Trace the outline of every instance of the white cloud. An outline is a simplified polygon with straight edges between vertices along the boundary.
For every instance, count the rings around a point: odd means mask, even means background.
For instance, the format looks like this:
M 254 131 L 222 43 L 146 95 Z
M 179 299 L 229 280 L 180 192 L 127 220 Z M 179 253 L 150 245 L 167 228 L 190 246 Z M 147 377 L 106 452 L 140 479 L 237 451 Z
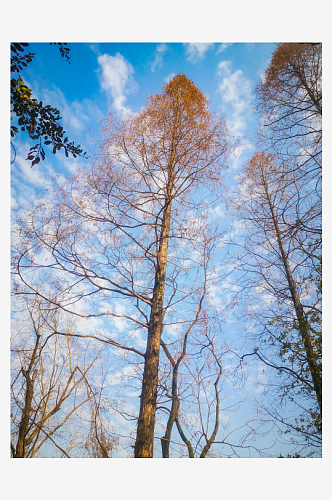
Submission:
M 99 49 L 99 43 L 90 43 L 89 46 L 92 51 L 99 56 L 100 54 L 101 56 L 101 53 Z
M 155 58 L 151 66 L 151 71 L 154 73 L 156 70 L 161 68 L 163 63 L 163 55 L 166 51 L 167 49 L 167 45 L 164 43 L 157 45 Z
M 265 72 L 270 63 L 270 57 L 268 60 L 267 58 L 257 73 L 257 75 L 262 82 L 265 83 L 265 78 L 266 80 L 265 73 Z
M 75 132 L 82 132 L 90 120 L 93 119 L 97 120 L 102 114 L 94 103 L 89 99 L 83 99 L 81 102 L 76 100 L 69 104 L 62 92 L 59 88 L 54 87 L 53 90 L 44 89 L 42 93 L 43 100 L 60 110 L 62 118 L 61 122 L 63 123 L 65 129 L 70 128 Z
M 230 164 L 230 169 L 232 170 L 236 170 L 241 166 L 242 166 L 244 161 L 244 157 L 249 157 L 254 148 L 253 144 L 249 142 L 244 142 L 246 143 L 242 143 L 235 147 L 233 151 L 233 153 Z
M 120 316 L 127 312 L 126 307 L 121 301 L 113 301 L 112 307 L 112 311 L 113 313 L 119 316 L 111 316 L 110 318 L 111 322 L 117 330 L 119 332 L 123 332 L 128 327 L 128 323 L 126 318 Z
M 92 100 L 85 98 L 82 101 L 76 100 L 72 102 L 68 102 L 63 92 L 57 87 L 53 85 L 52 90 L 48 89 L 41 85 L 41 82 L 37 79 L 30 83 L 25 79 L 25 83 L 31 88 L 33 88 L 32 97 L 49 105 L 58 109 L 62 118 L 60 122 L 67 131 L 67 128 L 71 128 L 73 133 L 77 133 L 82 132 L 90 120 L 96 120 L 102 116 L 101 112 Z
M 45 172 L 49 173 L 51 169 L 48 161 L 42 162 L 42 168 L 39 164 L 31 168 L 31 161 L 25 159 L 26 158 L 32 145 L 26 142 L 22 142 L 16 137 L 14 143 L 17 153 L 15 161 L 11 166 L 11 182 L 12 196 L 14 205 L 23 206 L 32 205 L 37 202 L 36 193 L 36 189 L 40 188 L 42 185 Z
M 24 156 L 18 154 L 15 161 L 15 164 L 13 164 L 13 174 L 21 176 L 27 184 L 36 184 L 40 183 L 41 179 L 40 177 L 40 173 L 37 169 L 31 168 L 31 162 L 26 160 Z M 26 144 L 24 144 L 27 155 L 29 150 Z
M 215 206 L 217 207 L 211 208 L 210 207 L 209 214 L 211 219 L 219 218 L 223 218 L 225 216 L 225 212 L 223 207 L 220 205 Z
M 223 52 L 224 50 L 233 45 L 233 43 L 224 43 L 220 44 L 216 52 L 216 54 Z
M 218 64 L 217 73 L 218 76 L 222 77 L 222 80 L 217 90 L 221 93 L 222 101 L 225 107 L 230 107 L 230 112 L 232 117 L 229 123 L 229 127 L 232 134 L 239 136 L 243 135 L 243 132 L 246 127 L 246 114 L 250 109 L 252 97 L 251 93 L 252 87 L 250 80 L 246 78 L 241 70 L 237 70 L 232 73 L 231 68 L 231 61 L 222 61 Z
M 246 371 L 247 373 L 247 378 L 245 387 L 249 393 L 255 392 L 257 394 L 262 393 L 265 389 L 269 379 L 268 374 L 266 368 L 262 362 L 249 365 Z
M 132 76 L 134 72 L 133 66 L 118 52 L 114 57 L 107 54 L 98 57 L 98 62 L 101 68 L 101 72 L 100 81 L 102 89 L 107 93 L 112 100 L 112 104 L 116 112 L 122 113 L 126 111 L 131 112 L 129 108 L 124 105 L 127 99 L 126 96 L 131 93 L 137 91 L 138 85 Z
M 175 75 L 175 73 L 172 73 L 170 74 L 164 78 L 164 80 L 167 84 L 170 80 L 172 80 Z
M 119 371 L 115 373 L 111 374 L 107 377 L 107 383 L 112 386 L 114 386 L 120 384 L 123 380 L 124 379 L 134 377 L 137 373 L 136 367 L 135 367 L 131 365 L 126 365 Z
M 214 44 L 212 43 L 188 43 L 184 45 L 186 46 L 186 48 L 187 60 L 193 63 L 194 64 L 198 62 L 199 60 L 203 60 L 205 56 L 205 54 L 208 49 L 212 48 Z

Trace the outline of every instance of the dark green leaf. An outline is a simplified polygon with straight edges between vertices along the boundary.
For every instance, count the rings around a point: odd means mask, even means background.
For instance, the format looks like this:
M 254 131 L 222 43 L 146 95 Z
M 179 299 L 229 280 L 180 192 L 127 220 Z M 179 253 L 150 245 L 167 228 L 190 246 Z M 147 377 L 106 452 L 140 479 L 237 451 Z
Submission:
M 21 44 L 17 43 L 15 43 L 13 44 L 16 49 L 23 52 L 24 50 L 21 46 Z
M 39 163 L 40 162 L 40 158 L 38 157 L 34 159 L 32 163 L 31 167 Z

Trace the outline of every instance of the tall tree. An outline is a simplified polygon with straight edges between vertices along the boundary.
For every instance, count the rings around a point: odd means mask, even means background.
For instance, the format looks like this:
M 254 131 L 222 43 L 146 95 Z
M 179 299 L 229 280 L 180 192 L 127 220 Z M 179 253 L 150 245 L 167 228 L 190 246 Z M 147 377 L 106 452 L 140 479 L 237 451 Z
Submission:
M 319 283 L 314 283 L 319 276 L 321 260 L 320 238 L 313 240 L 310 229 L 314 230 L 319 222 L 317 217 L 305 218 L 307 212 L 307 205 L 311 205 L 304 180 L 301 185 L 293 171 L 286 174 L 275 158 L 264 153 L 256 153 L 242 175 L 239 195 L 234 202 L 237 220 L 241 222 L 243 230 L 241 248 L 236 258 L 237 268 L 243 271 L 241 283 L 250 293 L 249 315 L 257 320 L 255 327 L 256 346 L 260 335 L 263 347 L 254 353 L 265 363 L 290 379 L 286 387 L 286 393 L 291 396 L 297 391 L 309 399 L 315 396 L 316 404 L 311 403 L 314 415 L 318 405 L 318 417 L 314 417 L 317 432 L 321 432 L 322 390 L 320 316 L 321 312 Z M 279 354 L 284 364 L 269 360 L 271 353 L 271 346 L 279 345 Z M 297 211 L 301 220 L 306 220 L 306 229 L 294 222 Z
M 16 270 L 23 282 L 46 300 L 66 311 L 83 317 L 124 318 L 132 327 L 127 329 L 120 342 L 116 341 L 110 332 L 106 337 L 99 334 L 93 336 L 140 358 L 143 363 L 142 384 L 135 450 L 135 458 L 152 458 L 159 369 L 159 358 L 162 330 L 180 321 L 186 321 L 185 314 L 194 313 L 193 300 L 205 278 L 204 260 L 197 250 L 208 236 L 209 219 L 206 214 L 214 198 L 213 191 L 222 189 L 222 178 L 228 151 L 228 133 L 223 119 L 210 114 L 208 100 L 186 75 L 176 75 L 163 89 L 162 93 L 148 99 L 146 106 L 136 115 L 125 115 L 121 119 L 111 114 L 104 125 L 99 156 L 95 158 L 91 171 L 81 171 L 64 186 L 54 188 L 36 209 L 26 212 L 25 218 L 17 225 L 21 243 L 16 248 Z M 44 289 L 36 289 L 35 282 L 37 268 L 44 284 Z M 142 351 L 142 331 L 146 337 L 146 351 Z M 38 255 L 49 258 L 47 265 Z
M 280 43 L 273 54 L 269 65 L 256 89 L 256 95 L 257 111 L 260 116 L 260 126 L 258 130 L 258 149 L 271 153 L 279 158 L 279 176 L 293 172 L 291 183 L 297 178 L 302 185 L 305 180 L 312 203 L 304 217 L 314 214 L 320 219 L 321 215 L 321 185 L 322 163 L 322 45 L 318 43 Z M 321 236 L 321 229 L 318 225 L 314 230 L 306 226 L 306 221 L 298 217 L 296 223 L 304 230 L 314 231 L 316 235 Z
M 321 358 L 321 317 L 322 229 L 321 225 L 322 207 L 321 185 L 322 163 L 322 43 L 279 43 L 273 54 L 269 65 L 256 89 L 257 112 L 260 116 L 260 127 L 258 131 L 258 149 L 273 154 L 273 175 L 275 187 L 279 182 L 279 192 L 285 189 L 287 201 L 282 203 L 283 207 L 279 214 L 286 213 L 274 225 L 281 235 L 276 242 L 280 251 L 281 240 L 286 241 L 286 247 L 291 240 L 292 251 L 297 247 L 297 262 L 293 275 L 301 276 L 302 287 L 304 282 L 307 289 L 316 290 L 309 300 L 304 300 L 306 324 L 310 326 L 313 341 L 315 345 L 313 357 Z M 315 430 L 305 429 L 303 425 L 296 426 L 297 430 L 301 428 L 308 438 L 321 430 L 321 369 L 319 360 L 315 371 L 315 363 L 310 362 L 310 346 L 307 341 L 305 366 L 311 365 L 310 371 L 320 410 L 312 412 Z M 283 333 L 285 345 L 281 349 L 281 354 L 289 353 L 289 338 L 292 328 L 287 327 Z M 292 301 L 297 303 L 296 310 L 297 321 L 302 316 L 300 304 L 303 299 L 292 292 Z M 287 270 L 288 284 L 293 290 L 291 273 Z M 282 259 L 287 268 L 287 258 L 293 263 L 290 254 L 286 251 L 286 258 Z M 303 356 L 297 349 L 292 355 L 298 360 Z M 276 324 L 281 324 L 280 315 Z M 302 335 L 305 328 L 302 323 Z M 294 382 L 289 385 L 294 388 Z

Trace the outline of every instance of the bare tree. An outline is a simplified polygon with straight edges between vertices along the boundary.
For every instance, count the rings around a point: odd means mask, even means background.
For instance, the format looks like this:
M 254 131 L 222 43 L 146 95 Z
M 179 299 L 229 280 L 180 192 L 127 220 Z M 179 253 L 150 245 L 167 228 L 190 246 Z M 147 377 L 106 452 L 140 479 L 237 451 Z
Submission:
M 307 230 L 318 228 L 318 217 L 309 218 L 306 206 L 309 201 L 305 183 L 301 185 L 298 178 L 292 172 L 280 174 L 283 170 L 276 159 L 263 153 L 257 153 L 248 164 L 242 176 L 239 192 L 234 202 L 238 231 L 238 255 L 233 259 L 234 269 L 242 272 L 238 282 L 247 293 L 247 313 L 254 321 L 254 339 L 257 346 L 251 355 L 257 356 L 267 366 L 274 369 L 285 377 L 282 391 L 284 396 L 295 400 L 295 393 L 301 406 L 301 397 L 308 398 L 309 404 L 304 410 L 305 414 L 313 417 L 315 432 L 321 433 L 322 389 L 321 356 L 321 312 L 319 275 L 321 267 L 320 240 L 312 238 L 313 232 Z M 307 228 L 294 224 L 294 199 L 299 213 L 307 217 Z M 276 346 L 278 350 L 278 354 L 283 362 L 278 362 L 273 355 Z M 308 432 L 297 425 L 297 430 Z M 314 394 L 317 404 L 311 400 Z
M 200 445 L 199 458 L 206 458 L 212 445 L 216 439 L 219 428 L 220 418 L 220 407 L 219 384 L 222 373 L 221 359 L 216 353 L 214 343 L 206 331 L 205 333 L 207 343 L 201 347 L 208 350 L 208 354 L 212 355 L 212 359 L 207 358 L 205 363 L 194 373 L 189 369 L 194 379 L 194 395 L 197 401 L 199 413 L 199 418 L 200 430 L 195 433 L 196 442 L 194 446 L 185 435 L 183 428 L 180 423 L 180 415 L 177 415 L 176 422 L 177 428 L 181 438 L 188 448 L 188 453 L 190 458 L 194 458 L 197 451 Z M 202 401 L 202 392 L 207 411 L 206 421 L 204 423 L 204 413 Z M 210 374 L 208 375 L 203 371 L 205 367 L 206 362 L 210 364 Z M 209 427 L 213 418 L 213 429 L 209 433 Z M 211 378 L 213 387 L 211 394 Z M 203 438 L 205 444 L 200 444 Z M 214 415 L 211 419 L 212 413 Z M 215 366 L 216 370 L 213 369 Z
M 307 386 L 304 381 L 295 382 L 315 392 L 319 409 L 310 409 L 312 419 L 302 418 L 295 428 L 312 440 L 321 444 L 321 436 L 314 433 L 321 432 L 322 393 L 321 372 L 321 302 L 322 280 L 322 228 L 321 224 L 322 210 L 321 182 L 322 164 L 322 43 L 280 43 L 273 54 L 269 65 L 256 89 L 257 111 L 260 116 L 260 127 L 258 131 L 258 146 L 261 151 L 272 153 L 274 157 L 273 168 L 274 187 L 272 197 L 277 192 L 281 202 L 283 189 L 287 194 L 277 209 L 270 202 L 270 211 L 277 236 L 276 247 L 281 252 L 283 265 L 298 324 L 296 328 L 301 331 L 302 343 L 305 347 L 304 360 L 298 347 L 290 356 L 289 337 L 292 330 L 289 320 L 285 320 L 280 314 L 268 324 L 261 319 L 264 329 L 272 331 L 277 324 L 282 330 L 276 337 L 278 344 L 283 337 L 280 353 L 284 358 L 288 354 L 289 360 L 301 360 L 302 366 L 306 366 L 310 373 Z M 295 374 L 300 370 L 294 369 L 293 380 L 285 384 L 285 393 L 294 388 Z M 305 288 L 309 294 L 309 289 L 314 289 L 309 300 L 301 298 L 305 293 Z M 297 262 L 289 252 L 289 241 L 293 256 L 296 247 Z M 279 366 L 280 363 L 269 360 L 269 365 Z M 288 379 L 293 377 L 288 370 Z M 309 330 L 310 341 L 306 334 Z
M 89 405 L 94 405 L 93 393 L 89 384 L 89 374 L 99 355 L 90 350 L 88 355 L 75 344 L 75 340 L 71 335 L 74 327 L 68 323 L 66 333 L 62 338 L 54 334 L 60 320 L 58 311 L 52 311 L 46 308 L 37 297 L 25 297 L 20 302 L 21 308 L 18 319 L 13 322 L 12 351 L 12 381 L 11 388 L 12 410 L 12 429 L 11 454 L 13 458 L 31 458 L 44 454 L 61 452 L 61 456 L 69 458 L 77 453 L 85 430 L 80 413 Z
M 154 427 L 158 386 L 159 352 L 163 327 L 183 319 L 184 304 L 190 304 L 204 277 L 204 268 L 195 259 L 195 246 L 200 242 L 203 230 L 209 223 L 207 212 L 213 200 L 213 191 L 222 189 L 221 179 L 228 151 L 227 132 L 223 119 L 210 115 L 207 99 L 185 75 L 177 75 L 165 86 L 162 93 L 150 98 L 144 109 L 138 115 L 128 115 L 120 119 L 112 115 L 105 121 L 100 152 L 89 172 L 83 170 L 61 187 L 53 183 L 53 190 L 33 209 L 25 213 L 24 220 L 17 223 L 18 243 L 15 254 L 15 270 L 26 286 L 45 300 L 64 311 L 82 318 L 99 318 L 104 324 L 92 334 L 83 331 L 80 336 L 89 336 L 126 351 L 143 372 L 135 451 L 135 457 L 153 457 Z M 121 318 L 126 322 L 126 330 L 119 343 L 112 334 L 110 322 Z M 36 275 L 42 276 L 43 287 L 36 290 Z
M 179 383 L 181 363 L 193 354 L 187 351 L 191 343 L 191 348 L 197 349 L 198 336 L 200 339 L 200 332 L 205 331 L 208 326 L 213 320 L 216 313 L 211 311 L 212 309 L 207 299 L 209 287 L 212 281 L 216 279 L 215 276 L 214 268 L 210 266 L 210 261 L 213 248 L 217 242 L 212 238 L 205 238 L 202 244 L 202 264 L 204 268 L 204 279 L 200 293 L 197 294 L 197 302 L 196 311 L 191 322 L 187 320 L 183 332 L 181 328 L 177 338 L 168 343 L 161 340 L 162 348 L 171 367 L 170 371 L 165 368 L 166 375 L 159 382 L 166 398 L 170 400 L 171 408 L 165 408 L 166 401 L 159 401 L 159 406 L 169 413 L 165 434 L 161 439 L 162 451 L 163 458 L 169 458 L 170 454 L 170 445 L 173 427 L 175 423 L 180 429 L 179 419 L 179 415 L 181 400 L 179 393 Z M 217 389 L 216 428 L 216 433 L 218 429 L 219 413 L 219 394 Z M 222 371 L 220 363 L 216 356 L 215 357 L 219 367 L 219 372 L 216 383 L 217 388 Z M 191 446 L 188 445 L 189 454 L 190 458 L 194 458 Z M 184 364 L 188 365 L 188 361 Z
M 322 158 L 322 45 L 318 43 L 280 43 L 272 56 L 271 61 L 261 81 L 256 88 L 257 110 L 261 117 L 259 136 L 261 149 L 268 147 L 271 152 L 280 156 L 284 165 L 299 170 L 299 174 L 305 174 L 318 179 L 321 174 Z
M 186 338 L 186 354 L 175 359 L 169 352 L 168 347 L 163 345 L 167 357 L 172 367 L 172 377 L 163 379 L 160 383 L 163 389 L 158 401 L 158 408 L 168 414 L 165 433 L 161 440 L 163 458 L 169 458 L 172 453 L 182 457 L 197 458 L 213 458 L 245 455 L 253 450 L 260 456 L 269 456 L 269 450 L 262 450 L 251 442 L 258 437 L 265 437 L 261 429 L 266 422 L 261 415 L 256 415 L 246 420 L 242 425 L 234 426 L 229 415 L 240 410 L 242 401 L 225 404 L 226 397 L 222 393 L 226 378 L 230 383 L 230 367 L 223 373 L 222 365 L 229 363 L 231 354 L 238 358 L 227 345 L 222 343 L 222 335 L 220 317 L 211 318 L 207 321 L 200 324 L 200 328 L 190 336 Z M 237 363 L 233 366 L 237 376 L 242 369 L 242 365 Z M 174 423 L 177 433 L 173 431 Z M 228 363 L 224 361 L 228 356 Z

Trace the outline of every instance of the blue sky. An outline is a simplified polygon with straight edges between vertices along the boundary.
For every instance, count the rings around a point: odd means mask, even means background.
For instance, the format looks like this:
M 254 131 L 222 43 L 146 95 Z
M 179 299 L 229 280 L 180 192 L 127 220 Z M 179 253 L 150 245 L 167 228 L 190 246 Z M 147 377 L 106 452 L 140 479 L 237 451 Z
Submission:
M 31 43 L 28 49 L 36 54 L 33 61 L 22 74 L 23 79 L 29 84 L 38 99 L 59 109 L 62 116 L 62 124 L 72 140 L 85 146 L 88 151 L 94 150 L 90 138 L 98 138 L 98 119 L 103 118 L 109 110 L 118 113 L 125 111 L 139 111 L 145 103 L 147 95 L 162 91 L 161 86 L 177 73 L 184 73 L 209 97 L 212 111 L 225 113 L 228 126 L 231 132 L 242 140 L 244 154 L 233 166 L 236 170 L 252 153 L 252 146 L 248 140 L 252 139 L 256 125 L 256 116 L 252 110 L 253 101 L 252 92 L 269 61 L 272 52 L 276 46 L 272 43 L 69 43 L 71 57 L 70 64 L 62 58 L 56 46 L 45 43 Z M 31 181 L 36 180 L 38 175 L 55 168 L 64 173 L 78 160 L 67 160 L 63 154 L 52 155 L 51 149 L 46 150 L 46 160 L 31 169 L 29 163 L 24 161 L 29 148 L 29 137 L 22 133 L 15 142 L 18 156 L 12 170 L 13 204 L 26 183 L 25 196 L 31 192 Z

